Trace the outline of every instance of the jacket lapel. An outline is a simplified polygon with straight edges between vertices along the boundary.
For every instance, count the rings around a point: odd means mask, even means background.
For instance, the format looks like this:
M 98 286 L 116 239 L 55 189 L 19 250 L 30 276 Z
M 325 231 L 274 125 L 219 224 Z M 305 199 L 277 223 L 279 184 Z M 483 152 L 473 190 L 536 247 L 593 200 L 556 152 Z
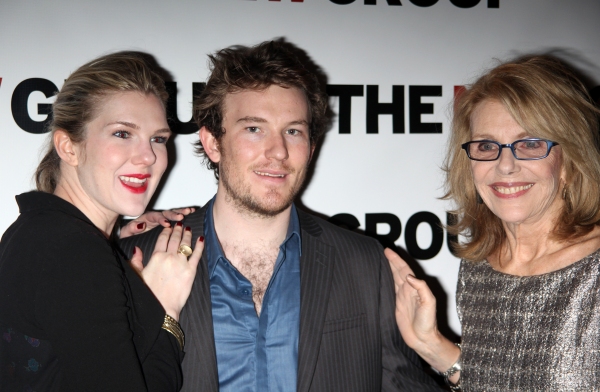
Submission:
M 186 336 L 186 354 L 182 366 L 184 374 L 184 386 L 182 391 L 218 391 L 218 376 L 212 314 L 212 310 L 207 261 L 204 254 L 198 266 L 196 277 L 189 298 L 181 314 L 181 324 Z M 184 224 L 191 227 L 193 235 L 195 239 L 204 234 L 203 228 L 206 205 L 197 212 L 186 217 Z
M 322 229 L 310 215 L 298 209 L 302 234 L 302 254 L 300 263 L 301 273 L 301 297 L 297 392 L 306 392 L 310 388 L 318 357 L 327 309 L 335 257 L 335 249 L 319 239 Z M 199 390 L 218 391 L 218 376 L 215 347 L 207 261 L 203 255 L 190 296 L 181 314 L 181 323 L 186 335 L 187 353 L 182 365 L 185 377 L 183 391 L 195 391 Z M 206 206 L 186 218 L 183 222 L 192 228 L 192 232 L 195 238 L 204 233 L 203 226 Z
M 298 209 L 302 234 L 302 254 L 300 263 L 301 275 L 301 300 L 297 391 L 302 392 L 308 391 L 311 385 L 319 352 L 331 285 L 335 256 L 335 249 L 318 239 L 322 233 L 322 229 L 310 215 Z

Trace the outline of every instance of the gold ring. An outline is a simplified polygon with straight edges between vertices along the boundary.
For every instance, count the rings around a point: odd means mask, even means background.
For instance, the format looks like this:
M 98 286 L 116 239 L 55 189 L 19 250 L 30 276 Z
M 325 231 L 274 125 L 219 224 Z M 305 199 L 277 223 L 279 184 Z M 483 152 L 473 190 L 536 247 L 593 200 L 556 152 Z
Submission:
M 189 258 L 192 254 L 192 249 L 190 246 L 183 244 L 181 244 L 178 249 L 177 253 L 179 253 Z

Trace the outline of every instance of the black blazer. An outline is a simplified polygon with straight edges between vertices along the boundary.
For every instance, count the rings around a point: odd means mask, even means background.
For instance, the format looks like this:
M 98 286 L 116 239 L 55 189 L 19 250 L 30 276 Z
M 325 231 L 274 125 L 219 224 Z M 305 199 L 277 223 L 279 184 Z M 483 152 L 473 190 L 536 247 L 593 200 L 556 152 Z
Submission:
M 27 386 L 36 391 L 177 391 L 182 384 L 181 363 L 183 355 L 175 338 L 161 328 L 165 312 L 152 293 L 124 258 L 120 257 L 117 244 L 106 239 L 102 232 L 75 206 L 54 195 L 40 192 L 31 192 L 17 196 L 21 214 L 4 234 L 0 243 L 0 331 L 5 335 L 0 341 L 0 391 L 25 390 Z M 25 341 L 23 335 L 27 335 L 32 343 Z M 10 365 L 15 371 L 6 371 Z
M 395 319 L 395 298 L 389 265 L 383 254 L 381 246 L 373 239 L 342 229 L 298 209 L 302 237 L 301 276 L 301 300 L 297 390 L 301 392 L 314 391 L 440 391 L 439 387 L 424 373 L 417 354 L 406 345 L 399 334 Z M 218 376 L 214 340 L 209 281 L 206 260 L 204 256 L 199 265 L 192 292 L 180 316 L 182 327 L 186 335 L 186 354 L 182 365 L 184 374 L 184 391 L 218 391 Z M 161 227 L 143 234 L 125 239 L 121 244 L 126 254 L 131 254 L 134 244 L 144 251 L 144 263 L 149 259 Z M 184 218 L 184 225 L 191 227 L 194 239 L 203 234 L 205 207 Z

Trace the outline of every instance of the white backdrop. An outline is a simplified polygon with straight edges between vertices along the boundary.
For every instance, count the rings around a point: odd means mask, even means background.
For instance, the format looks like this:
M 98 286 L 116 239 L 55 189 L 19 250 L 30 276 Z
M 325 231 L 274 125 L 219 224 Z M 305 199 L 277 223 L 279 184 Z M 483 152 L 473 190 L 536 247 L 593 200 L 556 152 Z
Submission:
M 454 86 L 464 85 L 500 61 L 521 54 L 557 50 L 596 81 L 600 80 L 600 2 L 596 0 L 334 0 L 196 0 L 167 2 L 156 0 L 55 1 L 2 0 L 0 7 L 0 165 L 1 185 L 0 231 L 4 231 L 19 214 L 13 196 L 33 188 L 32 175 L 47 135 L 26 132 L 16 123 L 11 106 L 18 84 L 30 78 L 46 79 L 60 89 L 65 78 L 80 65 L 101 54 L 118 50 L 138 50 L 152 54 L 178 84 L 178 118 L 186 123 L 191 117 L 192 83 L 205 81 L 207 74 L 206 54 L 233 44 L 251 45 L 280 36 L 304 49 L 327 74 L 329 84 L 362 86 L 363 95 L 351 98 L 350 133 L 339 133 L 337 118 L 322 147 L 312 179 L 302 196 L 303 205 L 327 217 L 343 213 L 354 215 L 364 230 L 368 214 L 382 213 L 401 222 L 402 232 L 395 244 L 405 248 L 405 230 L 410 217 L 421 211 L 429 212 L 446 224 L 447 203 L 436 199 L 443 194 L 441 164 L 448 135 Z M 193 154 L 191 144 L 198 136 L 189 133 L 175 138 L 176 162 L 154 207 L 159 208 L 204 204 L 217 190 L 213 176 Z M 426 273 L 436 278 L 448 296 L 447 309 L 450 327 L 457 333 L 461 330 L 455 312 L 454 294 L 459 261 L 449 253 L 445 233 L 440 251 L 433 249 L 434 258 L 418 261 Z M 405 116 L 405 133 L 393 133 L 391 115 L 379 115 L 379 133 L 366 134 L 367 85 L 378 86 L 380 103 L 392 102 L 392 86 L 404 86 L 404 106 L 394 103 Z M 414 133 L 418 128 L 410 126 L 410 107 L 419 103 L 409 99 L 410 86 L 438 86 L 442 96 L 422 96 L 421 123 L 441 123 L 441 134 Z M 42 122 L 48 116 L 38 113 L 38 105 L 53 102 L 38 90 L 26 95 L 20 110 L 33 121 Z M 419 224 L 416 229 L 418 247 L 426 250 L 434 242 L 429 224 Z M 389 233 L 390 225 L 377 224 L 378 234 Z M 340 99 L 333 97 L 333 110 L 339 112 Z

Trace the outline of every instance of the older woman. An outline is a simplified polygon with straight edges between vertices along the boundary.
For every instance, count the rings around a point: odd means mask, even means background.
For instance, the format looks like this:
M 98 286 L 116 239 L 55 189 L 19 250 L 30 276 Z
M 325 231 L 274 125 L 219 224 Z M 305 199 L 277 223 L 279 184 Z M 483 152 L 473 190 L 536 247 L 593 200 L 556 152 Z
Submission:
M 436 369 L 448 378 L 452 388 L 473 391 L 600 390 L 600 155 L 598 149 L 598 112 L 584 86 L 572 72 L 558 60 L 545 56 L 531 56 L 501 65 L 484 75 L 459 97 L 455 107 L 452 135 L 445 170 L 447 174 L 447 196 L 457 204 L 458 223 L 448 230 L 466 236 L 466 242 L 457 247 L 457 253 L 462 259 L 458 282 L 457 305 L 462 327 L 462 343 L 460 349 L 442 336 L 436 328 L 435 299 L 424 282 L 415 278 L 406 264 L 390 250 L 386 251 L 394 273 L 397 297 L 397 321 L 405 341 Z
M 125 260 L 110 237 L 119 215 L 140 215 L 144 210 L 167 166 L 167 150 L 165 144 L 171 135 L 165 113 L 166 90 L 160 77 L 140 54 L 123 52 L 101 57 L 79 68 L 66 80 L 53 105 L 50 146 L 36 173 L 37 191 L 16 196 L 22 214 L 5 233 L 0 244 L 0 325 L 3 335 L 0 341 L 0 390 L 73 391 L 177 391 L 182 384 L 180 367 L 184 338 L 176 319 L 189 294 L 202 248 L 201 244 L 191 251 L 192 239 L 190 230 L 179 225 L 163 230 L 150 263 L 143 269 L 139 250 L 133 260 L 136 271 Z

